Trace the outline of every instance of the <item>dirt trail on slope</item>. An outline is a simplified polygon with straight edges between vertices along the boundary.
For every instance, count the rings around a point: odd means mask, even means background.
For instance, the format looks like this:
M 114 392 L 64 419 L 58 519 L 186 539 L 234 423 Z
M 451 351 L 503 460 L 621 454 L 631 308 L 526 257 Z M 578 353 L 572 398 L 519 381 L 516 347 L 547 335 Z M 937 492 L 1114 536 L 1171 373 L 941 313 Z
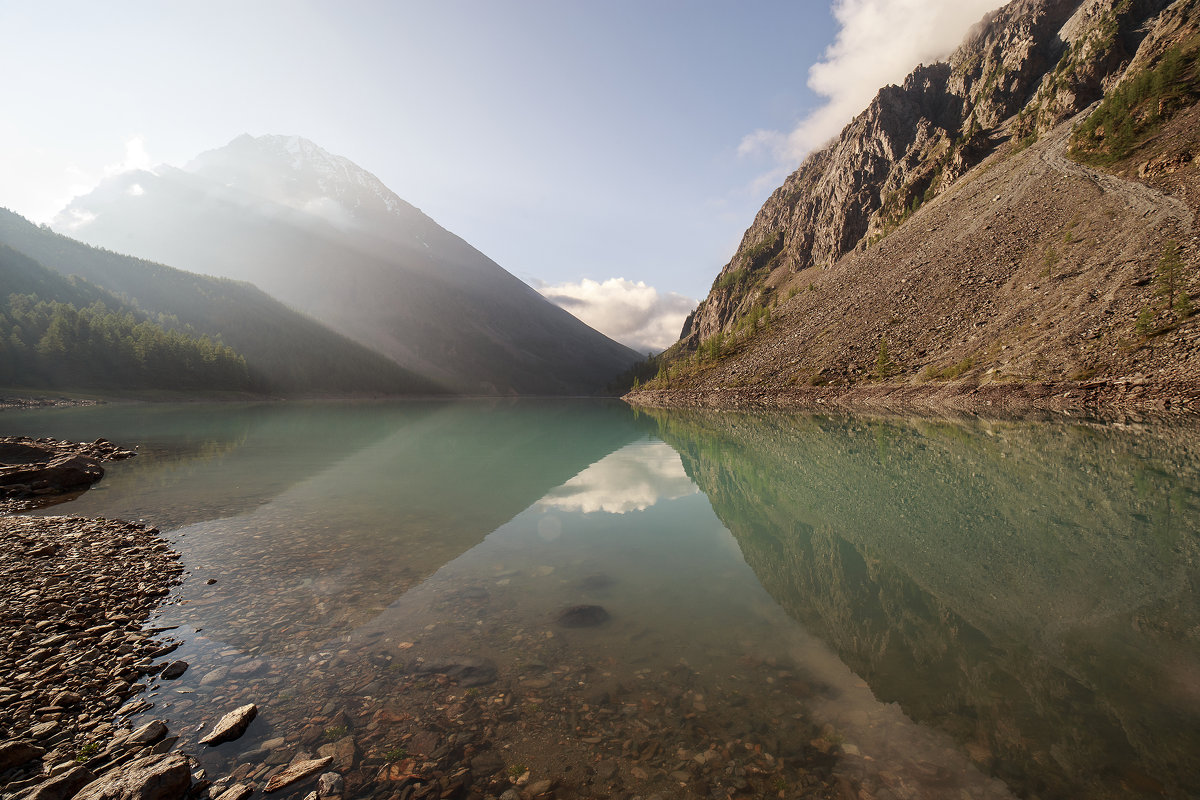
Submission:
M 1052 138 L 1042 154 L 1042 160 L 1052 168 L 1064 174 L 1083 178 L 1093 183 L 1102 191 L 1119 197 L 1146 220 L 1148 225 L 1155 225 L 1169 219 L 1181 225 L 1184 233 L 1191 233 L 1196 215 L 1183 201 L 1166 195 L 1150 186 L 1087 167 L 1068 158 L 1066 152 L 1072 134 L 1077 124 L 1093 111 L 1094 105 L 1062 124 L 1049 134 Z

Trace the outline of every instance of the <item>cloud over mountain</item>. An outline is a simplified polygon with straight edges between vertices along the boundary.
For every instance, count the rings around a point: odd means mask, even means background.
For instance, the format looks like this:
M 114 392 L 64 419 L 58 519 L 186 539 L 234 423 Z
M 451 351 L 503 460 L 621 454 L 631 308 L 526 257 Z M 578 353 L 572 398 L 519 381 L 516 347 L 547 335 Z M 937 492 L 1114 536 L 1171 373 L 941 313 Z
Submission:
M 790 133 L 760 129 L 745 136 L 738 148 L 741 155 L 766 149 L 781 161 L 793 165 L 834 136 L 871 101 L 881 86 L 898 83 L 918 64 L 935 62 L 948 56 L 982 15 L 1003 5 L 1003 0 L 836 0 L 832 11 L 840 26 L 838 36 L 819 61 L 809 68 L 808 86 L 825 100 L 823 104 L 803 118 Z
M 624 278 L 612 278 L 602 282 L 586 279 L 573 283 L 534 286 L 544 297 L 611 338 L 643 353 L 663 350 L 675 342 L 687 316 L 697 305 L 697 301 L 675 293 L 662 293 L 641 281 L 634 282 Z

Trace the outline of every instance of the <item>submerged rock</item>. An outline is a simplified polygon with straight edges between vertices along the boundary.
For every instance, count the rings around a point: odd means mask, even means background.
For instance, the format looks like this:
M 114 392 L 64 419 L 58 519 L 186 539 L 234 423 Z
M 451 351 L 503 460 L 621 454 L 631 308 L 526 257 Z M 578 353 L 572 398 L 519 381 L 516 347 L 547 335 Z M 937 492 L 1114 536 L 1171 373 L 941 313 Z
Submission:
M 586 627 L 596 627 L 606 622 L 611 618 L 609 613 L 602 606 L 585 604 L 572 606 L 562 611 L 557 618 L 557 623 L 565 627 L 575 628 Z
M 293 764 L 283 771 L 271 778 L 263 789 L 264 793 L 271 793 L 291 784 L 311 776 L 321 771 L 331 763 L 332 759 L 328 757 L 303 761 Z
M 188 662 L 177 660 L 169 663 L 163 670 L 161 674 L 162 679 L 173 680 L 178 678 L 184 674 L 188 668 Z
M 416 671 L 420 673 L 431 673 L 442 674 L 457 681 L 459 685 L 467 688 L 484 685 L 494 682 L 497 676 L 497 670 L 495 664 L 489 660 L 475 657 L 458 657 L 448 659 L 425 662 Z

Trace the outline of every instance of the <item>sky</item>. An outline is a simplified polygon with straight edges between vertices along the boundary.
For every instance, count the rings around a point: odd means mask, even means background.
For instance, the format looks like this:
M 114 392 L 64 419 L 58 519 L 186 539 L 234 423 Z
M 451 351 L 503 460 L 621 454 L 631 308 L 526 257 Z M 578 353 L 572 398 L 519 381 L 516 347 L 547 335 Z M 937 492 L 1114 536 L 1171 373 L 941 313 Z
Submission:
M 684 317 L 707 291 L 767 196 L 808 152 L 832 138 L 886 83 L 899 82 L 915 65 L 945 57 L 996 0 L 421 0 L 246 0 L 0 3 L 4 113 L 0 121 L 0 205 L 42 223 L 108 175 L 164 163 L 178 166 L 243 134 L 298 134 L 376 174 L 393 191 L 589 324 L 641 350 L 663 348 L 676 338 Z

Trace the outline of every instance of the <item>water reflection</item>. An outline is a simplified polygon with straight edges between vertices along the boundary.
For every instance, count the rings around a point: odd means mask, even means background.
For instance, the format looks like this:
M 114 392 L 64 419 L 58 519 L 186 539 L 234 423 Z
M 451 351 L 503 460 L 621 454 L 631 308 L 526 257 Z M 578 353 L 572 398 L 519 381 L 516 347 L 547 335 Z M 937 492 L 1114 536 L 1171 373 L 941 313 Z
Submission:
M 1196 595 L 1200 549 L 1200 430 L 1187 428 L 965 423 L 671 412 L 638 419 L 621 405 L 584 403 L 294 404 L 76 409 L 0 415 L 0 431 L 139 444 L 142 457 L 113 465 L 100 486 L 57 512 L 149 519 L 167 530 L 191 572 L 160 624 L 179 624 L 188 674 L 145 695 L 176 730 L 193 731 L 219 710 L 257 701 L 265 710 L 243 741 L 203 753 L 212 774 L 261 775 L 267 761 L 315 751 L 330 728 L 355 739 L 346 797 L 394 795 L 389 756 L 453 729 L 455 759 L 482 752 L 497 775 L 516 762 L 535 764 L 588 795 L 821 794 L 824 781 L 845 778 L 874 798 L 1193 796 L 1200 786 L 1200 604 Z M 483 658 L 495 668 L 495 682 L 466 690 L 421 670 L 432 661 Z M 595 628 L 563 629 L 555 617 L 574 605 L 602 605 L 610 619 Z
M 795 619 L 830 645 L 883 702 L 897 702 L 911 718 L 952 734 L 976 763 L 1003 779 L 1020 794 L 1041 797 L 1192 796 L 1200 786 L 1200 606 L 1196 592 L 1200 549 L 1200 435 L 1195 428 L 1125 430 L 1078 425 L 913 423 L 812 417 L 671 413 L 656 415 L 662 436 L 677 450 L 766 589 Z
M 698 492 L 697 487 L 687 475 L 677 454 L 672 449 L 646 443 L 639 446 L 630 446 L 605 457 L 542 498 L 538 505 L 543 508 L 587 513 L 602 512 L 619 514 L 644 510 L 662 500 L 673 500 Z

